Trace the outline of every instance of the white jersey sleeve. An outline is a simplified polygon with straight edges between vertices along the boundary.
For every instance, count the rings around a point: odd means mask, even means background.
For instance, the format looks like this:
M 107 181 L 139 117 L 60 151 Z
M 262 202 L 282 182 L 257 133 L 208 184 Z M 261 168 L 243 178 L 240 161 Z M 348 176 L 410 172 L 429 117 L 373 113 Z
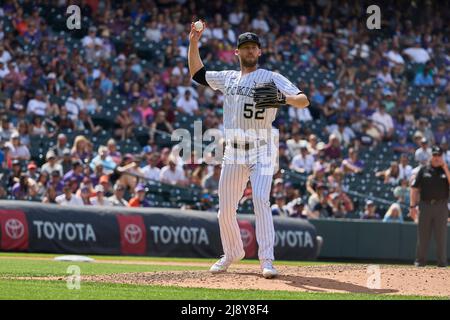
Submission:
M 296 95 L 303 92 L 299 89 L 299 88 L 292 83 L 292 82 L 282 75 L 278 73 L 272 72 L 272 77 L 277 87 L 283 94 L 288 95 Z
M 224 90 L 227 77 L 229 77 L 230 71 L 206 71 L 205 78 L 208 84 L 212 89 L 221 91 L 222 93 Z

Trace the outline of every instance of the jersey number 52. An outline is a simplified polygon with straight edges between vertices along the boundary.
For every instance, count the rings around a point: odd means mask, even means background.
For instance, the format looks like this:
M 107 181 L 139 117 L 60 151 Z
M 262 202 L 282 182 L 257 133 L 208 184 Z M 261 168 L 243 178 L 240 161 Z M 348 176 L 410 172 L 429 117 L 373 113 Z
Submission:
M 255 107 L 253 106 L 255 105 L 246 103 L 245 105 L 244 103 L 244 114 L 243 112 L 244 118 L 250 119 L 254 117 L 254 119 L 263 120 L 264 118 L 264 114 L 265 108 L 261 107 Z

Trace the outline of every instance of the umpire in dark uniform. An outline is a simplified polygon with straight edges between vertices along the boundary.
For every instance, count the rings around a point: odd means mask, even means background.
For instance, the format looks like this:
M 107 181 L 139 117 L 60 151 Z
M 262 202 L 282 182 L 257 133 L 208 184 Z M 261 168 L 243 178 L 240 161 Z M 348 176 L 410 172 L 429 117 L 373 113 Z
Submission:
M 417 217 L 417 208 L 419 209 L 418 226 L 418 233 L 415 266 L 425 266 L 431 234 L 434 233 L 436 243 L 438 267 L 447 267 L 447 234 L 448 206 L 450 179 L 450 172 L 442 156 L 443 152 L 437 145 L 432 148 L 432 157 L 428 164 L 421 167 L 411 182 L 410 211 L 410 215 L 415 221 Z

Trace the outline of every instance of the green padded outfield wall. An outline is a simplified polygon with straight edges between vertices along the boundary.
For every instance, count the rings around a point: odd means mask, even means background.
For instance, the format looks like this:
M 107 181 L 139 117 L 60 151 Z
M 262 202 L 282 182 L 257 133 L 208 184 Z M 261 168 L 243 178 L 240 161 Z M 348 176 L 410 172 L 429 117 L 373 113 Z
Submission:
M 412 263 L 415 258 L 415 254 L 417 235 L 417 225 L 411 222 L 399 223 L 385 223 L 378 221 L 346 220 L 334 220 L 321 219 L 317 220 L 309 220 L 316 228 L 318 235 L 323 237 L 324 242 L 318 258 L 327 259 L 346 259 L 377 260 L 388 260 L 409 262 Z M 435 261 L 435 248 L 434 239 L 432 239 L 429 251 L 429 258 L 430 262 Z M 448 257 L 450 257 L 450 225 L 448 229 L 447 245 Z

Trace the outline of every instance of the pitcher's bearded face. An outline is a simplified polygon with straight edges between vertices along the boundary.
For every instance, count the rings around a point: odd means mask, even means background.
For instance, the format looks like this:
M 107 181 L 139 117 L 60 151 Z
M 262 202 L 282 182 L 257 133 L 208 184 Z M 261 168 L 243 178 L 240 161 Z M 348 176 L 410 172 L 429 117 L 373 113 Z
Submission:
M 241 45 L 237 51 L 238 51 L 238 55 L 240 59 L 240 61 L 243 67 L 250 68 L 255 67 L 258 62 L 259 56 L 261 55 L 261 51 L 259 47 L 254 43 L 246 43 L 242 45 Z

